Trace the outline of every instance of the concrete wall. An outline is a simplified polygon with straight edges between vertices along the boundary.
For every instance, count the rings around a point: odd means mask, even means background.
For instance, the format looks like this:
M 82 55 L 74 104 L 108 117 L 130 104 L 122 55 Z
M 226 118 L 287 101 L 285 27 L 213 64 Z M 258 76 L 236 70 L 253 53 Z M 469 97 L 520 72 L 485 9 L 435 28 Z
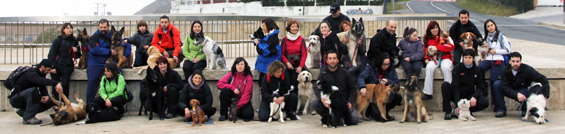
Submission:
M 551 98 L 549 99 L 548 106 L 549 109 L 564 110 L 565 108 L 564 101 L 565 103 L 565 68 L 538 68 L 538 71 L 548 77 L 551 88 Z M 139 98 L 139 89 L 140 81 L 144 76 L 145 73 L 138 74 L 138 70 L 124 69 L 124 73 L 129 87 L 135 96 L 133 102 L 127 104 L 128 110 L 133 111 L 137 111 L 140 105 Z M 437 111 L 441 111 L 441 100 L 442 100 L 440 87 L 443 81 L 443 76 L 440 70 L 436 68 L 434 84 L 434 98 L 431 100 L 423 101 L 429 110 Z M 206 83 L 211 87 L 214 99 L 214 106 L 219 108 L 219 91 L 216 85 L 217 81 L 226 74 L 228 73 L 228 70 L 205 70 L 204 73 L 207 79 Z M 71 98 L 73 98 L 72 92 L 77 91 L 79 95 L 79 98 L 85 99 L 86 89 L 86 70 L 75 70 L 72 77 L 71 88 Z M 14 111 L 6 97 L 8 92 L 3 85 L 0 88 L 0 110 L 5 111 Z M 258 75 L 256 71 L 254 71 L 254 80 L 253 104 L 254 108 L 258 108 L 260 101 L 259 86 L 257 81 L 258 79 Z M 518 109 L 518 103 L 507 98 L 506 104 L 509 110 L 514 110 Z M 4 81 L 11 71 L 11 70 L 0 70 L 0 82 Z M 397 69 L 397 71 L 401 80 L 401 84 L 403 84 L 405 79 L 402 74 L 404 74 L 401 69 Z M 319 70 L 311 68 L 313 76 L 317 77 L 319 73 Z M 421 86 L 423 85 L 424 79 L 419 80 Z M 182 76 L 182 69 L 176 69 Z M 398 107 L 394 110 L 400 110 L 404 107 Z M 492 111 L 492 106 L 487 109 Z M 420 78 L 424 78 L 423 74 Z M 74 99 L 70 100 L 74 102 Z

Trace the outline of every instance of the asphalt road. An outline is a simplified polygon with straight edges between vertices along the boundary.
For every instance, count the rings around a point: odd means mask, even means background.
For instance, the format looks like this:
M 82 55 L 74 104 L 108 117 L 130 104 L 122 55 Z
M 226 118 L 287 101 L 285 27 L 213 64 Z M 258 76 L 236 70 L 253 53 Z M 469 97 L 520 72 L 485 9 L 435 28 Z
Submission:
M 533 41 L 554 44 L 565 45 L 565 30 L 559 29 L 538 25 L 538 23 L 533 21 L 513 18 L 487 15 L 482 14 L 470 11 L 470 16 L 471 20 L 480 30 L 483 35 L 484 33 L 483 26 L 485 20 L 489 19 L 493 19 L 497 25 L 500 31 L 502 31 L 507 37 Z M 443 2 L 421 1 L 410 1 L 406 3 L 406 4 L 413 13 L 418 14 L 446 14 L 450 16 L 458 16 L 458 12 L 463 9 L 454 2 Z M 453 20 L 450 24 L 455 22 L 457 20 Z

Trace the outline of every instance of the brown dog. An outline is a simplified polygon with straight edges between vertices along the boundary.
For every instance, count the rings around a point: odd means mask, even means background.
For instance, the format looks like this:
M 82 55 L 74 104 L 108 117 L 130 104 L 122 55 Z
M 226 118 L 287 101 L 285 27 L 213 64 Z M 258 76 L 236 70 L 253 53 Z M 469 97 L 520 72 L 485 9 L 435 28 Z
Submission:
M 190 99 L 190 104 L 192 107 L 192 117 L 193 121 L 192 126 L 194 126 L 198 121 L 199 126 L 200 126 L 207 120 L 206 117 L 206 116 L 202 109 L 201 110 L 199 106 L 200 104 L 199 100 L 193 99 L 191 101 Z
M 111 61 L 117 61 L 117 65 L 118 67 L 127 68 L 131 68 L 131 66 L 133 62 L 133 53 L 130 54 L 129 58 L 126 58 L 124 55 L 125 47 L 126 46 L 122 45 L 122 40 L 123 42 L 122 36 L 125 30 L 123 26 L 119 31 L 116 31 L 115 27 L 113 25 L 111 28 L 111 35 L 112 33 L 111 40 L 111 49 L 115 51 L 117 54 L 116 56 L 112 56 L 105 62 L 108 63 Z
M 137 69 L 141 69 L 138 72 L 138 74 L 140 74 L 149 67 L 152 71 L 157 64 L 158 63 L 156 63 L 159 57 L 163 56 L 160 52 L 158 48 L 153 46 L 150 46 L 147 50 L 147 52 L 149 56 L 147 60 L 147 66 L 140 67 Z M 168 62 L 169 62 L 169 66 L 172 68 L 176 68 L 177 65 L 173 58 L 167 58 Z
M 463 49 L 473 49 L 473 44 L 474 46 L 472 39 L 473 41 L 476 37 L 476 35 L 471 32 L 466 32 L 464 33 L 460 36 L 461 40 L 462 38 L 464 42 L 463 43 L 465 44 L 465 48 Z
M 398 85 L 394 84 L 386 86 L 384 86 L 381 88 L 374 88 L 374 102 L 376 102 L 378 108 L 382 118 L 386 121 L 389 120 L 386 116 L 386 103 L 389 102 L 389 98 L 391 94 L 396 94 L 396 93 L 398 90 Z M 374 86 L 377 87 L 379 86 Z M 382 85 L 381 83 L 380 85 Z
M 78 66 L 79 69 L 86 69 L 87 67 L 88 58 L 89 52 L 89 48 L 88 44 L 89 40 L 89 36 L 85 27 L 81 32 L 81 30 L 77 28 L 78 32 L 77 41 L 79 41 L 81 43 L 80 47 L 82 54 L 79 61 Z
M 404 103 L 405 108 L 402 120 L 400 122 L 402 123 L 407 121 L 407 116 L 416 116 L 416 119 L 417 123 L 421 123 L 422 121 L 426 122 L 429 118 L 425 107 L 422 102 L 422 91 L 417 88 L 418 83 L 418 79 L 416 76 L 412 76 L 407 79 L 407 83 L 406 83 L 404 95 L 403 97 L 405 102 Z M 414 108 L 415 106 L 416 110 L 414 111 L 413 107 Z
M 50 115 L 54 124 L 56 125 L 60 125 L 69 123 L 85 119 L 86 117 L 86 105 L 83 100 L 78 98 L 78 93 L 76 92 L 74 93 L 75 97 L 75 98 L 78 103 L 78 104 L 71 103 L 68 99 L 63 93 L 59 93 L 59 96 L 61 96 L 64 102 L 64 107 L 61 102 L 57 101 L 54 97 L 50 96 L 52 101 L 60 108 L 56 109 L 56 113 Z
M 374 90 L 376 89 L 374 88 L 382 88 L 386 87 L 384 85 L 379 83 L 380 84 L 367 84 L 366 87 L 366 95 L 364 96 L 362 96 L 360 91 L 357 91 L 357 106 L 358 104 L 357 111 L 358 115 L 362 117 L 366 120 L 369 120 L 368 116 L 367 118 L 366 115 L 366 111 L 369 105 L 370 104 L 375 102 L 374 96 L 375 96 Z

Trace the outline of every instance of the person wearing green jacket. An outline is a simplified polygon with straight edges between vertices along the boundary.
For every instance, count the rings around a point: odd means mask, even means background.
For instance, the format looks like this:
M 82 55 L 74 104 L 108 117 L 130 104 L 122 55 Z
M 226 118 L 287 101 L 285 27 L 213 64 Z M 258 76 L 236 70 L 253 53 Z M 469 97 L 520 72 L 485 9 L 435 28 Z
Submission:
M 123 106 L 127 103 L 127 96 L 125 96 L 124 91 L 126 84 L 124 76 L 119 73 L 116 63 L 110 62 L 105 65 L 105 70 L 104 74 L 101 79 L 99 91 L 99 96 L 93 102 L 100 108 L 108 108 L 117 107 L 118 111 L 123 115 L 124 110 Z
M 183 70 L 185 78 L 186 81 L 190 75 L 191 76 L 194 71 L 198 70 L 202 71 L 207 65 L 206 58 L 206 56 L 202 49 L 202 45 L 194 44 L 195 41 L 197 37 L 200 38 L 204 38 L 202 23 L 197 20 L 192 23 L 192 27 L 190 35 L 187 36 L 184 41 L 183 50 L 183 55 L 185 55 L 185 61 L 183 64 Z

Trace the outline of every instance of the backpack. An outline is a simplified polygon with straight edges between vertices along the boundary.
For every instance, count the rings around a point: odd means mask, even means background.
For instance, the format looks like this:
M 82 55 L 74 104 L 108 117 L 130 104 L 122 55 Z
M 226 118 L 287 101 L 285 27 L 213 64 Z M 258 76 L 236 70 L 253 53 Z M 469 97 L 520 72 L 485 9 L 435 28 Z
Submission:
M 504 65 L 508 65 L 509 64 L 509 60 L 510 60 L 509 54 L 503 54 L 504 62 L 503 60 Z M 501 43 L 501 47 L 504 49 L 505 49 L 510 52 L 511 51 L 507 48 L 502 44 Z M 506 40 L 508 43 L 511 48 L 511 43 L 507 40 Z M 502 37 L 503 33 L 502 35 L 501 33 L 497 39 L 500 39 L 498 38 Z
M 21 75 L 31 69 L 36 68 L 32 66 L 21 66 L 16 69 L 17 70 L 12 71 L 6 79 L 3 84 L 6 88 L 6 89 L 11 90 L 14 88 L 15 84 Z

